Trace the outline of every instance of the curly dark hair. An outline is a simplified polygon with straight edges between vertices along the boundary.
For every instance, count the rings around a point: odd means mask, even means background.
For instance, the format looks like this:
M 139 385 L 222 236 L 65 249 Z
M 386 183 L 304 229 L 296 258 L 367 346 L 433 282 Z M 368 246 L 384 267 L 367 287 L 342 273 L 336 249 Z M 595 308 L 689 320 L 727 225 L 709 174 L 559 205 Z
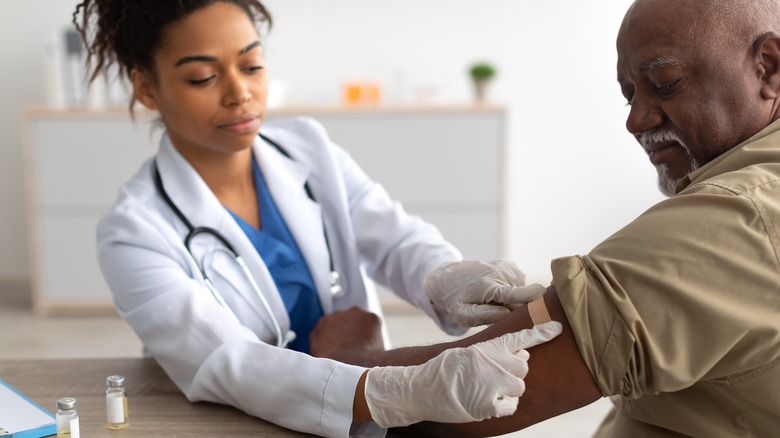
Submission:
M 87 70 L 90 83 L 102 72 L 106 74 L 112 65 L 116 65 L 118 77 L 128 77 L 133 68 L 154 73 L 154 56 L 163 44 L 164 31 L 166 27 L 181 20 L 197 10 L 218 2 L 233 4 L 244 10 L 253 22 L 265 23 L 270 30 L 272 18 L 265 6 L 259 0 L 86 0 L 78 4 L 73 14 L 72 20 L 87 50 Z M 131 111 L 134 102 L 133 98 L 130 103 Z

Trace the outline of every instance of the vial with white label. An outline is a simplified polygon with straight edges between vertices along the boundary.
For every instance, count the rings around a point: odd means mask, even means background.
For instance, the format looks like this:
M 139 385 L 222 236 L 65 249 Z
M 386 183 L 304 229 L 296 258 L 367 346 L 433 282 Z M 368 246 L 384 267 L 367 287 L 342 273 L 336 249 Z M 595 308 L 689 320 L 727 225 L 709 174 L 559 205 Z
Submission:
M 58 410 L 55 418 L 57 434 L 57 438 L 80 438 L 79 425 L 79 417 L 76 411 L 76 402 L 75 398 L 69 397 L 58 399 L 56 405 Z
M 115 430 L 127 428 L 129 426 L 128 411 L 128 405 L 125 386 L 125 377 L 118 375 L 111 375 L 106 380 L 107 385 L 106 394 L 107 420 L 107 428 Z

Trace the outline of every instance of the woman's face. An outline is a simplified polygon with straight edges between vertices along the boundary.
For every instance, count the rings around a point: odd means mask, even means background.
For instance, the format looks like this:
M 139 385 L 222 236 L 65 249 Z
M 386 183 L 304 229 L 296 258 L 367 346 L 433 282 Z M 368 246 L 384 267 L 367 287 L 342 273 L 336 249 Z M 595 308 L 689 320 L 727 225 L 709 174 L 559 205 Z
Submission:
M 155 57 L 155 77 L 150 77 L 148 72 L 133 71 L 131 75 L 137 99 L 146 106 L 159 111 L 174 145 L 184 156 L 226 154 L 249 149 L 265 116 L 268 81 L 258 35 L 253 23 L 245 11 L 232 4 L 218 2 L 192 13 L 180 21 L 168 26 L 163 33 L 163 42 Z

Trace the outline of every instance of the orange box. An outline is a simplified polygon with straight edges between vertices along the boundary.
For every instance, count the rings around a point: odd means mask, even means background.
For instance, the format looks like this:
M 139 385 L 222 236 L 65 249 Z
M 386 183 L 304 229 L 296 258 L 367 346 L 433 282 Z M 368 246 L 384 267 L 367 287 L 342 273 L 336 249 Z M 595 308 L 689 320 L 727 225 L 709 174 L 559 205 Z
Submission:
M 344 83 L 342 89 L 343 103 L 347 106 L 378 106 L 381 101 L 381 83 L 374 81 L 350 81 Z
M 343 85 L 343 103 L 348 106 L 357 106 L 362 104 L 363 98 L 363 84 L 359 82 L 348 82 Z

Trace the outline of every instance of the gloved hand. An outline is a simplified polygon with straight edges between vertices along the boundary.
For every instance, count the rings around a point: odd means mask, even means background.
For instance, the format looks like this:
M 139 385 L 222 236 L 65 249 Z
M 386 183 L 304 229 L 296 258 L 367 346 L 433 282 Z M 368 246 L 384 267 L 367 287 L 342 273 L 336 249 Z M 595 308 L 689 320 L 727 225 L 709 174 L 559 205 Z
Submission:
M 545 293 L 547 288 L 538 284 L 525 286 L 525 276 L 513 262 L 503 260 L 487 262 L 465 260 L 456 262 L 445 262 L 428 273 L 423 282 L 423 289 L 434 305 L 448 312 L 459 325 L 466 327 L 495 323 L 511 312 L 506 306 L 514 304 L 523 304 L 532 301 Z
M 422 365 L 407 367 L 380 367 L 370 369 L 366 375 L 365 396 L 373 420 L 380 426 L 386 428 L 404 426 L 422 421 L 430 421 L 450 423 L 463 423 L 510 415 L 516 411 L 519 398 L 525 391 L 524 378 L 528 371 L 529 354 L 525 349 L 548 341 L 561 333 L 562 327 L 559 322 L 551 321 L 520 332 L 512 333 L 467 347 L 447 350 Z

